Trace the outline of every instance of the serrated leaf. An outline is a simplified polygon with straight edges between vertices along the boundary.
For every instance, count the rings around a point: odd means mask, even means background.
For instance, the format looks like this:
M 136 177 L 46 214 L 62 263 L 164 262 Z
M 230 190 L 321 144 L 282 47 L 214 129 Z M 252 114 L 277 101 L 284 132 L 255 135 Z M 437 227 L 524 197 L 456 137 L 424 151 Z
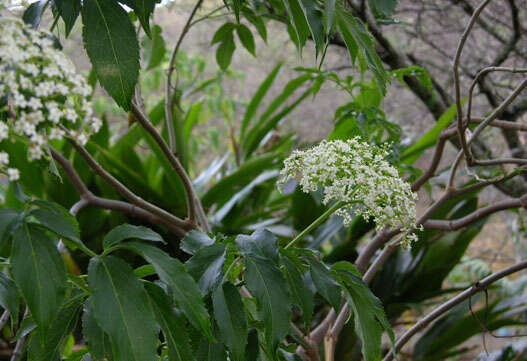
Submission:
M 214 240 L 205 233 L 198 230 L 194 230 L 187 233 L 180 243 L 180 249 L 185 252 L 192 255 L 196 253 L 200 249 L 207 246 L 214 244 Z
M 102 361 L 111 356 L 111 342 L 108 335 L 103 330 L 98 323 L 94 316 L 92 299 L 90 298 L 85 302 L 84 312 L 82 318 L 82 334 L 88 345 L 90 354 L 95 361 Z
M 162 35 L 162 28 L 158 25 L 154 25 L 151 38 L 145 36 L 142 43 L 143 49 L 143 60 L 146 65 L 146 70 L 152 69 L 160 65 L 164 59 L 166 51 L 166 46 L 165 41 Z
M 165 339 L 168 346 L 169 361 L 190 361 L 195 359 L 190 346 L 190 341 L 185 328 L 185 322 L 183 318 L 175 313 L 172 303 L 168 295 L 158 286 L 152 283 L 145 283 L 145 287 L 151 299 L 155 315 L 163 333 Z
M 167 254 L 156 247 L 146 244 L 135 242 L 130 242 L 120 245 L 121 248 L 128 249 L 140 255 L 148 262 L 153 265 L 157 272 L 159 277 L 163 282 L 167 283 L 173 292 L 179 306 L 192 325 L 201 331 L 204 335 L 212 340 L 211 324 L 209 315 L 204 305 L 200 290 L 194 280 L 186 271 L 184 266 L 179 260 L 172 258 Z
M 256 299 L 265 327 L 264 335 L 269 352 L 274 353 L 278 345 L 287 334 L 290 328 L 291 310 L 291 305 L 289 299 L 289 294 L 286 282 L 280 270 L 277 265 L 277 253 L 276 238 L 269 237 L 267 231 L 260 231 L 252 235 L 256 237 L 239 236 L 235 239 L 240 252 L 244 257 L 244 262 L 246 266 L 244 277 L 248 288 Z
M 234 40 L 233 34 L 231 34 L 225 37 L 218 47 L 216 53 L 216 59 L 219 66 L 223 71 L 226 71 L 230 64 L 232 59 L 232 56 L 236 47 Z
M 281 256 L 281 262 L 285 268 L 285 275 L 291 291 L 293 303 L 301 309 L 305 325 L 308 328 L 311 322 L 314 310 L 314 295 L 307 283 L 301 272 L 290 259 L 285 256 Z
M 235 286 L 228 282 L 217 287 L 214 292 L 212 297 L 215 317 L 218 326 L 221 339 L 230 351 L 232 360 L 237 361 L 243 361 L 248 337 L 248 329 L 247 318 L 244 305 L 239 292 Z
M 103 245 L 105 249 L 109 248 L 116 245 L 124 240 L 131 239 L 138 239 L 148 241 L 159 242 L 165 244 L 167 244 L 160 235 L 152 230 L 146 227 L 142 226 L 136 226 L 128 224 L 124 224 L 114 228 L 104 237 L 103 241 Z
M 66 273 L 64 264 L 53 240 L 47 236 L 45 232 L 36 225 L 25 223 L 16 229 L 13 235 L 13 244 L 11 252 L 11 266 L 13 277 L 36 323 L 41 331 L 41 336 L 43 337 L 57 314 L 64 299 L 66 287 Z
M 120 106 L 126 111 L 130 110 L 132 98 L 138 78 L 139 68 L 139 48 L 134 27 L 126 11 L 117 2 L 98 0 L 84 0 L 82 10 L 84 46 L 96 73 L 99 81 L 103 87 L 116 102 Z
M 252 33 L 248 27 L 242 24 L 238 24 L 236 27 L 236 31 L 239 38 L 242 44 L 248 52 L 252 54 L 254 56 L 256 56 L 255 51 L 255 42 Z
M 58 235 L 72 241 L 77 247 L 84 247 L 84 245 L 81 241 L 79 227 L 76 219 L 64 208 L 58 204 L 40 200 L 35 200 L 30 203 L 38 208 L 32 209 L 29 214 L 37 219 L 41 225 Z
M 19 297 L 17 288 L 15 282 L 2 273 L 0 273 L 0 306 L 9 312 L 11 319 L 11 325 L 15 324 L 18 325 L 19 309 Z
M 149 21 L 150 17 L 154 10 L 156 2 L 159 0 L 118 0 L 127 5 L 133 9 L 141 24 L 145 32 L 149 36 L 151 36 L 150 26 Z
M 115 359 L 119 360 L 138 361 L 151 360 L 155 359 L 157 342 L 154 317 L 148 297 L 141 283 L 135 276 L 131 267 L 126 263 L 118 258 L 111 256 L 101 258 L 92 258 L 88 268 L 88 281 L 93 292 L 92 296 L 94 316 L 97 322 L 110 338 Z
M 65 24 L 66 38 L 70 34 L 80 12 L 81 6 L 81 0 L 54 0 L 54 3 L 57 8 L 59 13 Z
M 60 360 L 61 354 L 61 348 L 75 328 L 81 308 L 81 300 L 77 300 L 65 306 L 60 312 L 57 317 L 53 322 L 43 345 L 38 331 L 32 334 L 29 344 L 29 359 L 33 361 L 45 361 Z
M 311 257 L 306 257 L 310 265 L 311 275 L 313 281 L 319 294 L 337 311 L 340 309 L 342 301 L 341 294 L 341 288 L 337 282 L 334 279 L 331 273 L 325 265 Z
M 188 272 L 198 284 L 201 291 L 204 296 L 211 292 L 218 283 L 222 279 L 223 275 L 222 271 L 226 256 L 225 246 L 221 244 L 214 244 L 198 250 L 193 257 L 188 260 L 185 265 Z

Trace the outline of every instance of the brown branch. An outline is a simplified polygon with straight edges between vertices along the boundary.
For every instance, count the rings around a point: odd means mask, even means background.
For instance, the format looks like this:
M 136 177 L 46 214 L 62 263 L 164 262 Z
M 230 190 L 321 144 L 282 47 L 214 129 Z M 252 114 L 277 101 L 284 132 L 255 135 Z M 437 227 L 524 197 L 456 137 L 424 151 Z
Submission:
M 211 230 L 206 216 L 204 212 L 200 201 L 195 191 L 189 176 L 176 156 L 171 151 L 168 145 L 144 113 L 138 108 L 136 104 L 132 102 L 132 112 L 137 120 L 156 142 L 176 173 L 182 181 L 185 192 L 189 217 L 190 221 L 194 223 L 197 215 L 200 224 L 206 232 L 210 232 Z
M 402 335 L 397 341 L 395 347 L 397 352 L 418 332 L 424 328 L 437 318 L 446 312 L 475 294 L 486 288 L 493 283 L 509 275 L 520 271 L 527 268 L 527 261 L 523 261 L 491 275 L 478 282 L 468 289 L 438 307 L 416 323 L 413 327 Z M 393 358 L 393 353 L 389 352 L 382 361 L 391 361 Z

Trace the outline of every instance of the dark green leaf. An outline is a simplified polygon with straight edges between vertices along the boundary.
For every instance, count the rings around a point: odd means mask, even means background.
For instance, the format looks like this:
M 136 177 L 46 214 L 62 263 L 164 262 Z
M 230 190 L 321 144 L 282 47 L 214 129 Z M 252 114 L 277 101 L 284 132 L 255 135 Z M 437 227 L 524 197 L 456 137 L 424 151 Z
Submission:
M 286 256 L 281 256 L 281 262 L 285 268 L 285 276 L 292 294 L 293 303 L 301 309 L 305 325 L 309 328 L 314 310 L 314 295 L 307 283 L 301 272 L 291 260 Z
M 45 361 L 60 360 L 61 354 L 61 348 L 68 337 L 74 330 L 81 310 L 81 300 L 77 300 L 65 306 L 59 313 L 57 317 L 53 322 L 43 345 L 39 336 L 39 331 L 37 328 L 37 332 L 33 333 L 29 343 L 29 359 L 33 361 Z
M 292 26 L 295 32 L 297 42 L 297 46 L 299 53 L 301 50 L 305 44 L 308 37 L 310 33 L 309 27 L 303 10 L 300 4 L 299 0 L 283 0 L 284 5 L 287 10 L 290 20 Z
M 237 236 L 236 243 L 241 253 L 244 257 L 244 262 L 246 266 L 246 271 L 244 275 L 248 288 L 256 299 L 265 327 L 265 339 L 270 352 L 274 353 L 278 345 L 288 333 L 290 328 L 291 310 L 291 305 L 289 299 L 289 294 L 286 282 L 276 262 L 278 257 L 276 242 L 276 238 L 271 237 L 267 231 L 258 231 L 250 237 L 246 236 Z
M 342 301 L 341 294 L 341 288 L 337 282 L 334 279 L 327 267 L 322 263 L 318 261 L 311 257 L 307 257 L 308 261 L 311 267 L 311 276 L 319 294 L 326 299 L 334 309 L 338 311 L 340 309 Z
M 197 353 L 197 361 L 227 361 L 227 356 L 226 351 L 224 345 L 220 342 L 213 342 L 206 339 L 202 339 Z
M 0 210 L 0 243 L 18 226 L 19 222 L 23 220 L 23 215 L 14 209 L 5 208 Z
M 176 314 L 169 296 L 158 286 L 152 283 L 145 283 L 145 287 L 151 299 L 156 318 L 160 326 L 168 346 L 169 358 L 170 361 L 188 361 L 195 360 L 190 345 L 190 341 L 185 328 L 185 320 L 180 316 Z
M 242 10 L 246 19 L 255 27 L 258 32 L 260 36 L 264 41 L 265 42 L 267 42 L 267 30 L 262 16 L 255 15 L 253 11 L 248 8 L 245 8 Z
M 95 318 L 93 310 L 93 303 L 91 297 L 86 301 L 82 321 L 82 330 L 83 336 L 87 343 L 89 348 L 89 351 L 93 359 L 97 361 L 102 361 L 106 358 L 110 359 L 111 353 L 111 343 L 109 337 L 100 326 Z
M 16 229 L 13 236 L 13 244 L 11 252 L 11 266 L 14 279 L 36 323 L 41 331 L 42 338 L 57 314 L 64 298 L 66 287 L 66 273 L 63 261 L 56 247 L 55 241 L 48 237 L 42 229 L 35 225 L 25 223 Z
M 39 0 L 30 4 L 24 12 L 22 18 L 25 23 L 31 25 L 31 27 L 36 28 L 38 27 L 41 21 L 42 14 L 46 4 L 48 0 Z
M 213 290 L 213 289 L 222 278 L 223 274 L 222 270 L 225 262 L 225 255 L 226 257 L 225 247 L 221 244 L 214 244 L 200 249 L 199 249 L 189 261 L 185 265 L 188 272 L 194 279 L 197 283 L 203 295 L 206 295 Z
M 181 241 L 180 245 L 180 249 L 187 253 L 192 255 L 196 253 L 200 249 L 207 246 L 214 244 L 214 240 L 210 238 L 207 234 L 201 231 L 197 230 L 189 231 Z
M 236 47 L 232 33 L 231 35 L 226 36 L 220 44 L 217 49 L 216 54 L 216 59 L 219 66 L 224 72 L 228 68 L 231 62 L 234 51 Z
M 326 27 L 326 35 L 328 35 L 329 36 L 333 28 L 335 21 L 336 4 L 336 0 L 326 0 L 324 4 L 325 4 Z
M 315 43 L 316 51 L 317 56 L 323 53 L 325 42 L 325 34 L 323 14 L 318 7 L 317 1 L 313 0 L 300 0 L 310 31 Z M 333 1 L 331 0 L 326 0 L 326 3 Z
M 259 352 L 260 348 L 259 347 L 258 333 L 256 329 L 252 328 L 249 331 L 248 337 L 248 341 L 245 353 L 245 361 L 254 361 L 258 360 Z
M 80 11 L 81 7 L 81 0 L 54 0 L 54 4 L 55 4 L 61 17 L 65 24 L 66 37 L 67 35 L 68 37 L 75 23 Z
M 182 311 L 186 316 L 194 327 L 200 330 L 208 338 L 213 339 L 212 335 L 210 318 L 204 305 L 200 290 L 195 282 L 192 278 L 186 271 L 184 266 L 179 260 L 172 258 L 167 254 L 156 247 L 146 244 L 135 242 L 121 244 L 121 247 L 135 252 L 140 255 L 148 262 L 153 265 L 162 281 L 168 284 L 173 292 L 177 302 Z
M 37 219 L 41 225 L 58 235 L 72 241 L 77 246 L 84 247 L 80 237 L 79 227 L 76 219 L 64 208 L 58 204 L 40 200 L 35 200 L 31 203 L 38 208 L 31 210 L 29 214 Z
M 164 58 L 166 51 L 166 46 L 165 41 L 162 35 L 162 28 L 158 25 L 154 25 L 151 38 L 145 36 L 142 43 L 143 49 L 143 59 L 146 66 L 146 70 L 152 69 L 160 65 Z
M 239 38 L 242 44 L 247 50 L 250 53 L 254 56 L 256 56 L 255 51 L 255 43 L 254 38 L 249 28 L 243 24 L 239 24 L 236 26 L 236 30 Z
M 141 226 L 136 226 L 128 224 L 124 224 L 114 228 L 104 237 L 103 244 L 104 248 L 106 249 L 116 245 L 124 240 L 131 239 L 137 239 L 149 241 L 158 242 L 166 244 L 162 237 L 157 233 L 148 228 Z
M 248 334 L 247 317 L 245 313 L 245 308 L 238 289 L 232 284 L 227 282 L 215 289 L 213 296 L 214 315 L 219 328 L 219 332 L 222 341 L 230 351 L 232 360 L 237 361 L 243 361 L 247 342 Z
M 92 258 L 88 270 L 88 281 L 93 292 L 92 296 L 94 316 L 100 326 L 108 335 L 112 343 L 113 354 L 116 360 L 142 361 L 155 359 L 157 341 L 154 317 L 148 297 L 141 283 L 135 276 L 131 267 L 123 261 L 112 256 L 101 258 Z
M 134 28 L 126 11 L 117 3 L 112 1 L 92 0 L 84 0 L 82 9 L 83 27 L 83 41 L 93 67 L 101 84 L 109 94 L 123 109 L 128 111 L 131 105 L 131 101 L 138 78 L 139 66 L 139 48 Z
M 228 23 L 223 24 L 215 33 L 211 42 L 211 45 L 222 42 L 224 41 L 226 37 L 231 36 L 234 30 L 235 26 L 235 24 L 230 22 L 226 22 Z
M 386 17 L 387 17 L 391 16 L 394 12 L 396 8 L 397 4 L 397 0 L 369 0 L 369 3 L 373 13 L 376 14 L 381 14 Z
M 154 10 L 156 2 L 159 0 L 118 0 L 132 8 L 137 16 L 145 32 L 149 36 L 151 36 L 150 26 L 149 19 Z
M 2 273 L 0 273 L 0 306 L 9 312 L 11 318 L 12 324 L 18 324 L 19 308 L 19 297 L 16 285 L 12 280 Z

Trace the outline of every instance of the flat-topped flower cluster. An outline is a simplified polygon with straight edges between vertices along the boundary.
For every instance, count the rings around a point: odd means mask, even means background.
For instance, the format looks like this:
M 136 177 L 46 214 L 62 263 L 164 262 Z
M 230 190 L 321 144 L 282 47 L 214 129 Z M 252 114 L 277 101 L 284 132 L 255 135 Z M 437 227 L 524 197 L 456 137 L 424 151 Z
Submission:
M 415 228 L 416 216 L 416 196 L 408 183 L 400 178 L 397 169 L 385 161 L 389 153 L 386 149 L 375 146 L 362 141 L 358 137 L 345 141 L 338 140 L 332 141 L 323 141 L 315 147 L 304 151 L 296 150 L 285 160 L 279 183 L 282 186 L 291 179 L 296 179 L 305 193 L 314 191 L 323 186 L 323 203 L 327 204 L 331 202 L 343 202 L 344 206 L 335 212 L 344 218 L 344 225 L 348 225 L 356 214 L 368 219 L 372 217 L 376 223 L 378 231 L 385 226 L 397 227 L 409 232 Z M 408 234 L 403 241 L 408 245 L 416 238 L 414 234 Z
M 17 18 L 10 15 L 7 11 L 0 8 L 0 112 L 8 112 L 11 116 L 4 120 L 0 120 L 0 150 L 3 142 L 20 140 L 28 143 L 28 159 L 39 160 L 47 155 L 46 148 L 49 141 L 55 139 L 59 140 L 66 136 L 72 137 L 81 144 L 85 144 L 90 136 L 99 130 L 102 124 L 100 119 L 93 117 L 92 105 L 89 99 L 93 91 L 82 75 L 78 74 L 70 60 L 56 47 L 52 35 L 46 32 L 34 30 Z M 7 174 L 12 181 L 18 179 L 18 170 L 8 167 L 9 157 L 5 151 L 0 151 L 0 171 Z

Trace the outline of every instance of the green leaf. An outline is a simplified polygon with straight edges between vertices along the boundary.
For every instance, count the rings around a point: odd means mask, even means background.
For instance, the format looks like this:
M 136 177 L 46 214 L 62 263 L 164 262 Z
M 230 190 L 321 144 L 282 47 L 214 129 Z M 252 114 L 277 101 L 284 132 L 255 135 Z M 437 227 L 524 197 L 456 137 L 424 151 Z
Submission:
M 219 28 L 218 29 L 214 35 L 210 45 L 213 45 L 217 43 L 223 42 L 228 36 L 232 36 L 235 26 L 235 24 L 231 22 L 228 22 L 224 24 Z
M 159 0 L 118 0 L 127 5 L 133 9 L 141 24 L 146 34 L 150 37 L 151 35 L 149 19 L 154 10 L 156 2 Z
M 283 0 L 284 5 L 287 10 L 290 20 L 292 26 L 295 32 L 298 41 L 297 46 L 299 53 L 301 50 L 305 44 L 310 32 L 308 24 L 305 16 L 304 11 L 301 6 L 299 0 Z
M 16 285 L 12 280 L 2 273 L 0 273 L 0 306 L 9 312 L 11 319 L 11 323 L 18 325 L 19 309 L 19 298 L 18 291 Z
M 0 209 L 0 243 L 3 243 L 3 240 L 7 238 L 11 233 L 19 224 L 23 218 L 23 214 L 20 213 L 16 210 L 8 208 L 3 208 L 5 209 Z
M 414 144 L 406 149 L 401 155 L 401 162 L 408 165 L 414 163 L 421 155 L 425 150 L 431 147 L 436 143 L 441 132 L 444 129 L 449 125 L 456 116 L 457 112 L 457 108 L 455 103 L 444 112 L 433 127 L 419 138 Z M 466 100 L 465 98 L 462 102 L 463 105 Z
M 196 355 L 197 357 L 197 361 L 227 361 L 227 356 L 226 351 L 224 345 L 220 342 L 213 342 L 207 339 L 202 339 L 200 344 Z
M 353 64 L 358 51 L 360 53 L 360 57 L 364 59 L 366 67 L 372 72 L 382 94 L 386 94 L 386 85 L 389 81 L 388 76 L 378 55 L 375 49 L 375 43 L 370 35 L 360 20 L 351 15 L 345 8 L 339 6 L 336 16 L 338 28 L 347 46 Z
M 381 14 L 386 17 L 387 17 L 391 16 L 394 12 L 396 8 L 397 4 L 397 0 L 369 0 L 369 2 L 371 9 L 374 14 Z
M 143 51 L 143 60 L 146 65 L 146 70 L 149 70 L 155 68 L 161 64 L 164 58 L 166 51 L 166 46 L 165 41 L 162 35 L 162 28 L 158 25 L 154 25 L 151 38 L 145 36 L 142 43 Z
M 282 66 L 282 63 L 279 63 L 267 76 L 261 84 L 252 98 L 248 106 L 243 119 L 241 131 L 242 135 L 255 115 L 258 107 L 270 88 L 279 72 Z
M 242 24 L 238 24 L 237 26 L 236 24 L 236 31 L 240 40 L 242 44 L 246 49 L 246 50 L 254 56 L 256 56 L 255 51 L 255 42 L 252 33 L 248 27 Z
M 110 359 L 111 353 L 111 342 L 108 335 L 103 330 L 95 318 L 93 308 L 93 301 L 90 297 L 86 302 L 82 319 L 82 334 L 88 345 L 90 354 L 95 361 L 103 361 L 105 358 Z
M 291 290 L 293 303 L 301 309 L 305 325 L 308 328 L 311 322 L 314 310 L 314 295 L 306 281 L 301 272 L 291 260 L 286 256 L 282 255 L 281 262 L 284 266 L 284 271 L 290 290 Z
M 65 28 L 66 36 L 68 36 L 71 32 L 79 14 L 81 7 L 81 0 L 54 0 L 54 3 L 57 8 L 59 13 L 65 24 Z
M 150 297 L 156 318 L 160 326 L 167 344 L 170 361 L 190 361 L 195 359 L 190 345 L 190 341 L 185 328 L 185 321 L 182 316 L 176 314 L 172 303 L 169 296 L 158 286 L 152 283 L 146 282 L 145 287 Z
M 140 361 L 155 359 L 157 342 L 154 317 L 148 297 L 141 283 L 135 276 L 131 267 L 126 263 L 118 258 L 111 256 L 101 258 L 92 258 L 88 268 L 88 281 L 93 292 L 92 296 L 94 316 L 97 322 L 110 338 L 114 356 L 116 360 Z
M 185 252 L 192 255 L 202 248 L 214 244 L 214 240 L 205 233 L 199 230 L 192 230 L 186 234 L 180 243 L 180 249 Z
M 156 247 L 146 244 L 135 242 L 121 244 L 121 248 L 128 249 L 142 256 L 148 262 L 153 265 L 162 281 L 168 284 L 172 291 L 179 306 L 192 325 L 203 333 L 207 337 L 212 340 L 211 324 L 209 316 L 203 302 L 200 290 L 194 280 L 186 271 L 184 266 L 179 260 L 172 258 L 167 254 Z
M 41 361 L 60 360 L 61 356 L 61 349 L 67 339 L 74 330 L 81 310 L 81 300 L 76 300 L 65 306 L 60 312 L 57 317 L 53 322 L 43 345 L 39 336 L 39 330 L 32 334 L 29 344 L 29 359 L 33 361 Z
M 313 281 L 319 294 L 337 311 L 341 308 L 341 288 L 337 282 L 334 279 L 331 273 L 325 265 L 311 257 L 306 257 L 310 265 L 311 275 Z
M 131 100 L 134 93 L 139 71 L 139 48 L 134 27 L 126 11 L 117 3 L 113 1 L 93 0 L 84 0 L 82 9 L 83 29 L 83 37 L 84 45 L 101 85 L 116 102 L 120 106 L 126 111 L 130 110 Z
M 387 332 L 393 346 L 395 343 L 394 335 L 383 309 L 381 301 L 375 296 L 364 282 L 356 268 L 350 262 L 337 262 L 332 267 L 332 272 L 334 276 L 345 288 L 348 295 L 348 300 L 352 312 L 355 325 L 355 331 L 362 342 L 362 353 L 366 361 L 376 361 L 380 359 L 381 355 L 381 340 L 383 328 Z
M 32 209 L 29 214 L 37 219 L 41 225 L 58 235 L 72 241 L 77 247 L 85 247 L 80 238 L 80 233 L 77 221 L 65 208 L 56 203 L 39 200 L 35 200 L 30 203 L 38 208 Z
M 248 336 L 248 330 L 247 317 L 245 313 L 245 308 L 238 289 L 228 281 L 222 285 L 217 287 L 214 292 L 212 297 L 215 317 L 219 329 L 219 333 L 223 342 L 231 352 L 231 357 L 233 361 L 243 361 L 245 353 Z
M 314 39 L 317 57 L 323 52 L 325 43 L 325 34 L 323 14 L 318 7 L 317 1 L 313 0 L 300 0 L 309 29 L 311 33 L 312 38 Z M 333 0 L 327 0 L 327 1 L 331 2 Z
M 130 239 L 138 239 L 148 241 L 159 242 L 163 244 L 166 244 L 162 237 L 157 233 L 146 227 L 142 226 L 136 226 L 128 224 L 124 224 L 114 228 L 104 237 L 103 244 L 104 248 L 107 249 L 125 240 Z
M 232 34 L 225 37 L 218 47 L 216 53 L 216 59 L 218 64 L 223 71 L 226 71 L 230 64 L 232 59 L 232 56 L 236 47 Z
M 64 299 L 66 287 L 66 273 L 63 261 L 56 247 L 56 243 L 40 228 L 35 225 L 25 223 L 16 229 L 13 236 L 13 244 L 11 252 L 11 268 L 14 279 L 36 323 L 41 331 L 41 336 L 43 337 L 57 314 Z
M 265 42 L 267 42 L 267 31 L 265 23 L 262 16 L 255 15 L 253 11 L 247 7 L 242 9 L 242 13 L 243 12 L 246 19 L 248 21 L 255 27 L 258 32 L 260 36 L 264 41 Z
M 278 248 L 275 237 L 269 231 L 257 231 L 250 236 L 239 236 L 235 239 L 240 252 L 244 257 L 244 262 L 246 266 L 246 270 L 244 276 L 247 286 L 256 300 L 264 323 L 265 329 L 264 333 L 267 346 L 270 352 L 274 353 L 278 345 L 288 333 L 290 328 L 291 312 L 291 305 L 289 299 L 289 294 L 286 282 L 280 270 L 277 265 L 278 255 Z
M 200 249 L 187 261 L 185 265 L 188 272 L 198 284 L 201 291 L 204 296 L 211 292 L 218 283 L 222 279 L 223 273 L 222 271 L 226 255 L 225 246 L 221 244 L 214 244 Z
M 22 18 L 25 23 L 31 25 L 32 28 L 38 28 L 39 24 L 40 24 L 43 11 L 44 11 L 47 0 L 39 0 L 30 4 L 24 12 Z
M 325 7 L 326 25 L 326 35 L 328 36 L 330 35 L 333 28 L 335 22 L 336 6 L 336 0 L 326 0 L 324 3 Z
M 252 328 L 250 330 L 249 328 L 248 341 L 247 346 L 245 352 L 245 361 L 257 361 L 258 359 L 260 349 L 259 346 L 258 333 L 256 329 Z

